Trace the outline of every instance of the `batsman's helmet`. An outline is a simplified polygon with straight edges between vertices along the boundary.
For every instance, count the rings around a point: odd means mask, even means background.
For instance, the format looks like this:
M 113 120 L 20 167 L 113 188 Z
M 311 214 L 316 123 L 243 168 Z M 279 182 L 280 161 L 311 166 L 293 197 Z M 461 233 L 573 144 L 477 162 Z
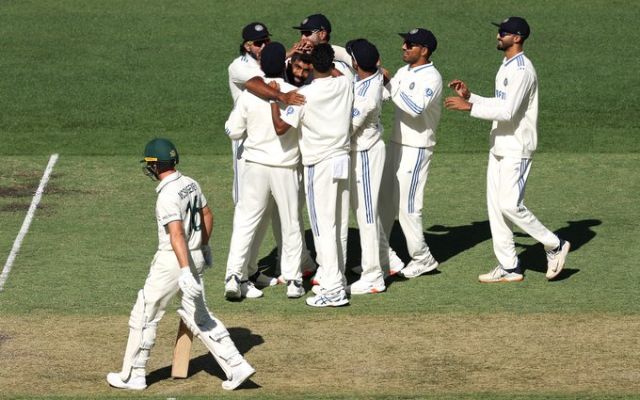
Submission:
M 140 161 L 144 164 L 143 169 L 147 175 L 158 180 L 160 173 L 169 169 L 173 169 L 179 161 L 179 156 L 176 148 L 172 142 L 167 139 L 161 138 L 155 138 L 146 144 L 144 152 L 144 159 Z

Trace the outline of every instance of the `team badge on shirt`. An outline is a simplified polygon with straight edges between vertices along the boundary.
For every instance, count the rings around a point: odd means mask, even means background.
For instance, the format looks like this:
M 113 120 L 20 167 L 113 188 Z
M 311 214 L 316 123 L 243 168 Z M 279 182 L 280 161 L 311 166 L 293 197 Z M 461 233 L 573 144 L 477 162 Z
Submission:
M 425 92 L 425 96 L 428 97 L 432 97 L 434 93 L 432 89 L 431 88 L 427 88 Z
M 503 82 L 503 85 L 506 86 L 508 85 L 508 80 L 506 77 Z
M 415 85 L 415 83 L 413 82 L 409 85 L 409 89 L 412 90 L 414 89 Z
M 352 111 L 352 117 L 356 117 L 356 116 L 360 115 L 360 111 L 358 109 L 354 108 Z
M 286 115 L 290 115 L 293 114 L 294 110 L 292 106 L 289 106 L 286 111 Z

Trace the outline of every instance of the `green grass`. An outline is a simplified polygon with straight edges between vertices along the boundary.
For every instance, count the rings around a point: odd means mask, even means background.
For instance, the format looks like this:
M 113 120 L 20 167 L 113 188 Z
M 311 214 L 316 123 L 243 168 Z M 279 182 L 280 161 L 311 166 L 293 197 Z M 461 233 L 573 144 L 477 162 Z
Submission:
M 201 182 L 215 214 L 213 245 L 215 267 L 207 273 L 206 287 L 209 303 L 222 320 L 292 321 L 330 322 L 333 318 L 394 316 L 419 321 L 450 315 L 478 322 L 493 315 L 564 316 L 580 319 L 632 319 L 640 315 L 638 226 L 640 103 L 637 99 L 640 35 L 634 27 L 640 12 L 640 1 L 467 1 L 329 2 L 312 6 L 298 2 L 119 1 L 106 2 L 63 0 L 53 2 L 0 1 L 0 153 L 4 162 L 0 178 L 0 256 L 8 255 L 50 154 L 61 153 L 51 181 L 0 298 L 0 318 L 79 317 L 89 325 L 94 318 L 122 320 L 123 327 L 157 245 L 154 211 L 155 184 L 142 175 L 138 161 L 145 143 L 153 136 L 170 136 L 181 151 L 181 170 Z M 267 24 L 275 39 L 289 45 L 297 39 L 292 27 L 314 12 L 324 12 L 333 23 L 332 43 L 343 44 L 354 37 L 366 37 L 378 45 L 384 66 L 393 71 L 402 66 L 398 33 L 421 25 L 434 31 L 440 43 L 433 59 L 446 81 L 461 77 L 479 94 L 490 95 L 502 54 L 495 50 L 495 28 L 489 23 L 513 14 L 527 17 L 533 32 L 525 47 L 537 70 L 540 87 L 539 147 L 527 188 L 527 204 L 548 227 L 574 243 L 563 279 L 548 283 L 544 278 L 544 254 L 540 245 L 522 234 L 516 240 L 526 271 L 526 281 L 511 285 L 480 285 L 476 276 L 495 266 L 484 203 L 489 124 L 458 113 L 444 111 L 425 197 L 424 225 L 429 245 L 442 264 L 440 273 L 408 281 L 395 280 L 383 295 L 354 298 L 349 308 L 317 311 L 285 298 L 282 286 L 266 290 L 264 299 L 232 303 L 222 300 L 223 280 L 232 222 L 230 151 L 222 128 L 231 108 L 226 68 L 237 53 L 242 25 L 257 20 Z M 607 387 L 585 392 L 565 388 L 573 382 L 559 382 L 557 387 L 526 391 L 452 393 L 448 386 L 418 396 L 410 381 L 398 395 L 312 389 L 304 398 L 439 398 L 450 399 L 637 398 L 637 365 L 629 362 L 628 385 L 611 394 Z M 68 365 L 75 377 L 77 398 L 127 397 L 126 393 L 103 394 L 104 388 L 93 390 L 113 362 L 101 362 L 90 381 Z M 263 372 L 276 357 L 269 358 L 269 345 L 286 352 L 286 338 L 265 336 L 266 346 L 249 355 L 266 361 L 256 367 Z M 287 398 L 266 386 L 262 389 L 237 392 L 222 397 Z M 11 364 L 25 354 L 3 354 L 3 333 L 11 328 L 0 325 L 0 365 Z M 120 352 L 123 336 L 99 341 L 107 353 Z M 577 353 L 591 352 L 606 361 L 604 350 L 573 343 Z M 382 118 L 388 136 L 391 129 L 392 107 L 386 104 Z M 623 330 L 619 337 L 632 355 L 637 343 Z M 465 373 L 444 357 L 445 375 Z M 270 234 L 262 247 L 262 255 L 270 254 L 274 245 Z M 407 255 L 397 231 L 392 241 L 402 255 Z M 14 380 L 9 369 L 3 371 L 0 387 Z M 437 349 L 447 354 L 448 342 L 441 336 Z M 144 396 L 157 396 L 166 388 L 160 384 Z M 351 264 L 358 257 L 357 246 L 350 247 Z M 20 388 L 26 399 L 44 398 Z M 547 325 L 541 335 L 552 335 L 555 327 Z M 564 368 L 583 370 L 565 360 Z M 40 327 L 33 323 L 27 329 L 37 333 Z M 200 396 L 209 392 L 196 391 L 184 395 Z M 64 337 L 63 332 L 52 332 L 52 337 Z

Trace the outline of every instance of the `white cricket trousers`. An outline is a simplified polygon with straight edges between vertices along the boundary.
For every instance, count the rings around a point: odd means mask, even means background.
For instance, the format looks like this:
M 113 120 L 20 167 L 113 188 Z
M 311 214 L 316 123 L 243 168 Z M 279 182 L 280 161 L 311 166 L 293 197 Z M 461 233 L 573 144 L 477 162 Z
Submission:
M 424 191 L 433 152 L 431 148 L 417 148 L 389 142 L 384 172 L 381 210 L 383 225 L 386 235 L 390 235 L 394 220 L 398 217 L 406 241 L 409 254 L 414 262 L 424 264 L 429 263 L 432 256 L 424 238 L 422 218 L 422 214 Z
M 318 271 L 320 287 L 329 292 L 335 292 L 345 288 L 346 280 L 344 273 L 345 269 L 349 216 L 349 179 L 334 179 L 334 159 L 326 159 L 314 165 L 305 166 L 304 173 L 305 190 L 308 212 L 316 250 L 316 260 L 319 266 Z
M 257 239 L 257 231 L 261 222 L 268 211 L 270 200 L 273 196 L 277 205 L 282 235 L 281 272 L 285 280 L 302 280 L 301 270 L 302 234 L 300 228 L 299 203 L 299 173 L 296 166 L 288 167 L 273 167 L 245 160 L 240 182 L 241 190 L 241 195 L 235 208 L 232 235 L 228 258 L 226 276 L 235 275 L 243 280 L 247 278 L 250 259 Z
M 240 278 L 246 280 L 250 276 L 256 273 L 258 269 L 257 260 L 259 255 L 260 247 L 268 229 L 270 221 L 275 241 L 280 252 L 282 242 L 281 233 L 280 221 L 277 208 L 272 197 L 270 197 L 268 207 L 256 230 L 256 239 L 253 243 L 251 249 L 248 263 L 247 276 Z M 234 173 L 233 177 L 232 194 L 234 205 L 237 204 L 242 195 L 242 187 L 241 180 L 244 172 L 245 160 L 241 157 L 244 150 L 243 144 L 243 140 L 232 140 L 233 168 Z
M 380 235 L 384 232 L 381 228 L 380 218 L 378 208 L 380 187 L 384 168 L 386 150 L 384 142 L 380 140 L 368 150 L 351 152 L 351 166 L 350 189 L 351 207 L 355 212 L 360 235 L 361 255 L 361 264 L 362 270 L 361 279 L 370 282 L 376 282 L 383 279 L 380 254 Z
M 524 158 L 502 157 L 490 153 L 487 171 L 487 205 L 494 252 L 501 266 L 507 269 L 515 268 L 519 265 L 514 241 L 512 228 L 514 224 L 535 239 L 544 245 L 545 249 L 556 248 L 560 243 L 558 237 L 543 225 L 524 204 L 525 188 L 532 163 L 531 159 Z
M 139 291 L 138 296 L 130 315 L 129 324 L 130 331 L 120 376 L 125 381 L 129 379 L 134 368 L 143 373 L 149 358 L 150 352 L 155 342 L 158 323 L 164 315 L 168 303 L 179 290 L 178 281 L 181 271 L 178 261 L 173 251 L 157 251 L 151 264 L 149 272 L 142 290 Z M 203 287 L 203 292 L 195 298 L 181 296 L 181 306 L 192 319 L 199 321 L 204 325 L 216 325 L 219 330 L 227 331 L 223 324 L 211 314 L 206 304 L 202 276 L 204 265 L 204 259 L 200 250 L 191 250 L 190 259 L 191 270 L 195 278 Z M 228 341 L 222 345 L 227 347 L 224 352 L 231 357 L 240 355 L 233 342 Z

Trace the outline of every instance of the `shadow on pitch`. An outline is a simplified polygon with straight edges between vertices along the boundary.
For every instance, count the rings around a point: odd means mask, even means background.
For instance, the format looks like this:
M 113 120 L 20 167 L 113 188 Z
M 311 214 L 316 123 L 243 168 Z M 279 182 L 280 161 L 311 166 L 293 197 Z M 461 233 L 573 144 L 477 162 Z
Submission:
M 208 352 L 199 356 L 191 358 L 187 378 L 191 377 L 201 372 L 214 376 L 223 381 L 227 379 L 225 374 L 211 354 Z M 239 327 L 233 327 L 228 330 L 233 341 L 241 354 L 246 354 L 254 347 L 264 343 L 262 336 L 254 334 L 247 328 Z M 146 382 L 148 386 L 164 380 L 171 379 L 171 365 L 150 372 L 147 376 Z M 254 389 L 262 387 L 250 380 L 240 386 L 245 389 Z M 198 340 L 194 336 L 194 340 Z
M 570 252 L 574 252 L 593 239 L 597 234 L 591 228 L 602 224 L 602 221 L 597 219 L 586 219 L 577 221 L 567 221 L 568 225 L 555 231 L 555 234 L 571 243 L 571 248 Z M 530 270 L 546 274 L 547 264 L 546 256 L 543 245 L 539 243 L 532 245 L 527 245 L 516 243 L 516 246 L 525 249 L 519 254 L 519 258 L 525 270 Z M 580 271 L 579 269 L 573 268 L 564 268 L 554 281 L 558 281 L 566 279 Z M 528 237 L 528 235 L 521 233 L 516 233 L 515 237 Z M 571 266 L 571 260 L 569 257 L 567 265 Z

